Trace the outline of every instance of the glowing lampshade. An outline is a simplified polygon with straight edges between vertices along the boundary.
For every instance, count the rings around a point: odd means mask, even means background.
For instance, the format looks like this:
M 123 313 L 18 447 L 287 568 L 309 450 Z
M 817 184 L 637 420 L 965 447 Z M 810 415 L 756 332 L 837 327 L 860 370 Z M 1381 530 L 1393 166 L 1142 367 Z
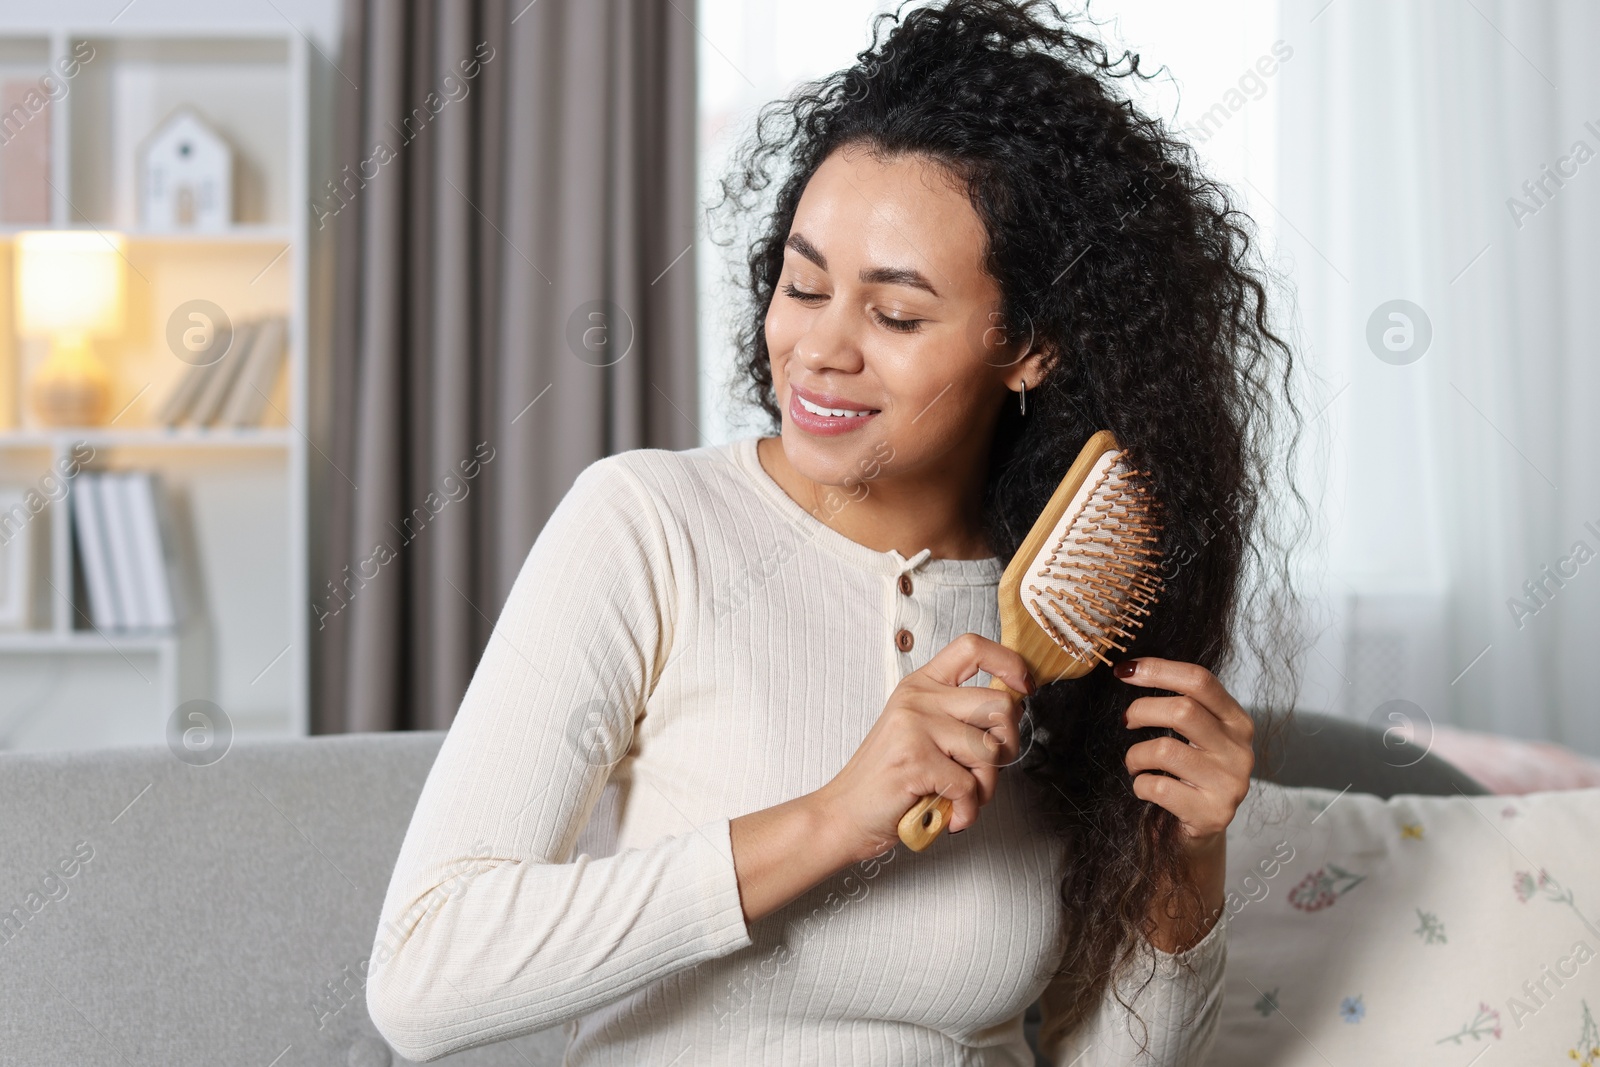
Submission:
M 35 412 L 43 422 L 54 425 L 94 425 L 104 418 L 110 395 L 110 375 L 88 346 L 91 338 L 116 336 L 123 327 L 125 300 L 125 239 L 119 234 L 90 231 L 32 231 L 17 235 L 14 275 L 18 330 L 24 337 L 45 337 L 51 341 L 50 357 L 36 371 L 30 390 Z

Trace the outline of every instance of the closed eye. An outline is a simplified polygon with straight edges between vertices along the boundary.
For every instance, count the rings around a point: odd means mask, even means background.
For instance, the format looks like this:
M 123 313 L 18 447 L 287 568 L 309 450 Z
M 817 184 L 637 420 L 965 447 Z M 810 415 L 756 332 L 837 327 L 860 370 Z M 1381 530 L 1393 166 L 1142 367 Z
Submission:
M 909 333 L 918 331 L 925 320 L 917 319 L 896 319 L 890 318 L 873 308 L 872 312 L 874 319 L 884 326 L 896 332 Z M 826 294 L 808 292 L 797 289 L 792 282 L 783 284 L 782 291 L 791 298 L 808 305 L 827 299 Z
M 883 315 L 873 308 L 873 317 L 882 324 L 892 330 L 905 333 L 916 332 L 920 329 L 924 320 L 916 319 L 893 319 Z
M 826 299 L 825 294 L 808 292 L 797 289 L 792 283 L 786 283 L 782 288 L 785 293 L 792 298 L 805 303 Z

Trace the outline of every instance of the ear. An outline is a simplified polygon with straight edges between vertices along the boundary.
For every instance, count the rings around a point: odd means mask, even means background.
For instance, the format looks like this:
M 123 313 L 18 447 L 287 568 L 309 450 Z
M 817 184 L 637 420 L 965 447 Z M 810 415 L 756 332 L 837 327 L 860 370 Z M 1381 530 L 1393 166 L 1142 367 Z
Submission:
M 1055 366 L 1057 353 L 1054 347 L 1046 343 L 1033 349 L 1013 366 L 1007 377 L 1007 388 L 1014 392 L 1020 389 L 1025 380 L 1030 387 L 1036 386 Z

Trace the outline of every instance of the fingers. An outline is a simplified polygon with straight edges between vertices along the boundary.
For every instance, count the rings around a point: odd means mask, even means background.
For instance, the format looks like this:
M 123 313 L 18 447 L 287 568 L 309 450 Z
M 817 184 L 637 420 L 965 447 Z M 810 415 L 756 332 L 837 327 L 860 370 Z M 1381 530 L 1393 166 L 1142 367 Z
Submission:
M 943 710 L 918 710 L 908 707 L 904 713 L 915 719 L 904 734 L 909 760 L 927 773 L 937 767 L 947 774 L 952 766 L 977 780 L 977 806 L 986 805 L 994 794 L 998 771 L 1020 757 L 1015 727 L 995 727 L 1009 731 L 1003 737 L 959 720 Z
M 1234 795 L 1234 777 L 1213 757 L 1173 737 L 1160 737 L 1131 746 L 1126 763 L 1134 775 L 1131 788 L 1136 796 L 1159 805 L 1173 813 L 1192 836 L 1209 836 L 1225 829 L 1231 821 L 1239 800 Z M 1164 771 L 1168 774 L 1140 773 L 1152 770 Z
M 1146 704 L 1143 699 L 1134 701 L 1129 710 L 1131 715 L 1135 706 L 1143 705 L 1139 717 L 1130 721 L 1139 726 L 1169 726 L 1193 740 L 1199 741 L 1175 722 L 1150 717 L 1165 712 L 1184 714 L 1191 728 L 1204 732 L 1205 725 L 1197 710 L 1208 712 L 1232 741 L 1248 744 L 1254 735 L 1254 721 L 1212 673 L 1199 665 L 1154 657 L 1141 657 L 1115 665 L 1115 675 L 1131 685 L 1167 690 L 1192 699 L 1198 706 Z M 1213 741 L 1209 748 L 1217 747 L 1216 735 L 1212 734 Z
M 917 796 L 938 795 L 950 800 L 952 804 L 950 832 L 958 832 L 972 825 L 977 820 L 979 808 L 988 802 L 981 774 L 993 775 L 993 770 L 972 771 L 947 757 L 939 757 L 928 769 L 925 776 L 918 781 L 912 791 Z M 992 794 L 992 780 L 987 791 Z
M 1021 758 L 1021 698 L 1004 691 L 982 687 L 959 686 L 938 689 L 936 696 L 925 704 L 913 697 L 913 706 L 923 707 L 930 720 L 926 728 L 936 736 L 947 755 L 968 767 L 994 767 L 1007 766 Z
M 1255 761 L 1250 737 L 1232 735 L 1211 712 L 1190 696 L 1172 697 L 1141 697 L 1130 704 L 1127 712 L 1128 728 L 1163 726 L 1176 730 L 1182 738 L 1158 738 L 1136 744 L 1128 748 L 1130 773 L 1148 769 L 1161 769 L 1188 779 L 1205 784 L 1226 793 L 1236 792 L 1238 783 L 1243 782 L 1246 790 Z M 1169 741 L 1171 745 L 1156 745 L 1156 741 Z
M 1132 789 L 1136 796 L 1156 804 L 1173 813 L 1191 836 L 1208 836 L 1225 830 L 1232 817 L 1232 809 L 1223 809 L 1212 803 L 1203 791 L 1178 779 L 1155 774 L 1140 774 L 1133 780 Z
M 938 652 L 919 671 L 944 685 L 960 686 L 981 670 L 1002 680 L 1015 692 L 1030 695 L 1036 691 L 1025 661 L 1019 653 L 979 634 L 968 632 L 957 637 Z
M 927 747 L 914 759 L 922 774 L 920 795 L 938 794 L 952 801 L 950 832 L 959 832 L 976 822 L 980 808 L 995 796 L 999 769 L 1021 759 L 1021 695 L 1037 691 L 1020 654 L 976 633 L 965 633 L 949 643 L 916 672 L 903 680 L 902 715 L 897 730 L 910 727 L 911 735 L 920 736 Z M 963 685 L 981 670 L 1007 684 L 1007 689 Z
M 1130 746 L 1125 757 L 1125 764 L 1130 774 L 1138 775 L 1142 772 L 1154 770 L 1165 771 L 1192 785 L 1203 788 L 1216 785 L 1227 773 L 1212 756 L 1177 738 L 1171 737 L 1158 737 Z
M 1183 737 L 1158 737 L 1129 746 L 1125 759 L 1135 795 L 1172 811 L 1192 836 L 1211 836 L 1225 831 L 1248 790 L 1254 763 L 1254 721 L 1210 671 L 1198 665 L 1150 656 L 1116 665 L 1116 676 L 1131 684 L 1174 692 L 1176 697 L 1140 697 L 1130 703 L 1126 715 L 1128 728 L 1153 726 L 1170 727 Z
M 1215 793 L 1174 778 L 1156 774 L 1141 774 L 1133 779 L 1132 789 L 1136 796 L 1159 805 L 1174 814 L 1190 837 L 1206 838 L 1225 832 L 1237 808 L 1237 804 L 1226 802 Z
M 938 793 L 952 800 L 952 830 L 961 830 L 976 820 L 980 808 L 988 804 L 996 793 L 999 769 L 1020 758 L 1020 735 L 1017 712 L 1021 699 L 987 687 L 944 687 L 930 681 L 928 690 L 910 695 L 897 709 L 899 720 L 895 728 L 905 766 L 916 768 L 910 787 L 920 796 Z
M 990 767 L 964 768 L 973 784 L 973 790 L 963 797 L 963 801 L 956 804 L 952 812 L 951 832 L 959 832 L 976 822 L 980 809 L 988 804 L 994 797 L 997 781 L 997 769 Z
M 1193 697 L 1185 696 L 1165 697 L 1147 696 L 1138 698 L 1131 702 L 1125 714 L 1126 728 L 1169 727 L 1203 750 L 1215 752 L 1237 745 L 1238 741 L 1227 733 L 1219 720 L 1208 708 Z

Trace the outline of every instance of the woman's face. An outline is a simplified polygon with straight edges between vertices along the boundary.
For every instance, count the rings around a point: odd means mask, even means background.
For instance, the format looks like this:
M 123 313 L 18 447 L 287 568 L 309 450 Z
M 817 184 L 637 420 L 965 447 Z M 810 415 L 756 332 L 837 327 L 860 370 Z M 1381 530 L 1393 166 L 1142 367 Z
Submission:
M 818 168 L 802 193 L 785 249 L 781 277 L 765 317 L 765 333 L 782 421 L 782 447 L 790 466 L 823 485 L 849 485 L 883 474 L 913 482 L 971 475 L 985 459 L 1002 403 L 1017 403 L 1016 390 L 1024 378 L 1036 385 L 1042 364 L 1027 335 L 1008 337 L 999 319 L 1000 287 L 981 267 L 985 228 L 966 197 L 934 166 L 917 156 L 881 163 L 860 147 L 833 152 Z M 860 415 L 818 414 L 816 408 L 860 410 Z

